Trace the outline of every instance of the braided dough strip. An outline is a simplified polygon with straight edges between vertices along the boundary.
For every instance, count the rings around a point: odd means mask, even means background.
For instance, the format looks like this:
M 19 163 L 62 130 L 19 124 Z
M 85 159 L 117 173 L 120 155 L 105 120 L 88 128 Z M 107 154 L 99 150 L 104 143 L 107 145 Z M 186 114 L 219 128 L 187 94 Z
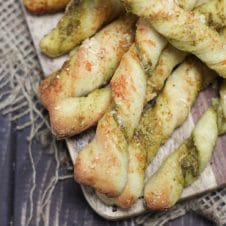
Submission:
M 142 0 L 123 0 L 127 8 L 137 15 L 142 16 L 148 19 L 155 29 L 167 39 L 172 45 L 181 50 L 185 51 L 190 52 L 197 56 L 211 68 L 215 70 L 220 76 L 226 77 L 226 45 L 224 40 L 217 32 L 213 30 L 202 22 L 199 16 L 196 15 L 192 12 L 188 12 L 178 6 L 174 0 L 148 0 L 150 1 Z
M 146 103 L 152 100 L 156 97 L 157 97 L 160 92 L 164 86 L 165 82 L 175 67 L 179 64 L 183 62 L 187 54 L 187 53 L 180 51 L 168 44 L 167 46 L 162 52 L 159 58 L 159 60 L 154 70 L 150 75 L 147 81 L 146 95 L 145 102 Z
M 142 18 L 140 18 L 137 23 L 136 26 L 137 27 L 136 32 L 136 36 L 135 41 L 138 52 L 139 58 L 144 70 L 149 74 L 154 70 L 159 58 L 162 51 L 166 46 L 167 45 L 167 41 L 164 37 L 154 30 L 148 21 Z
M 135 18 L 132 16 L 126 16 L 112 23 L 103 29 L 93 37 L 83 42 L 83 43 L 75 52 L 71 59 L 64 63 L 63 67 L 59 71 L 54 73 L 41 82 L 40 89 L 40 97 L 42 102 L 50 113 L 50 116 L 54 115 L 54 120 L 51 119 L 53 128 L 56 135 L 63 136 L 72 136 L 86 129 L 88 125 L 84 117 L 83 120 L 84 127 L 80 124 L 73 124 L 73 121 L 68 122 L 69 128 L 60 120 L 60 115 L 63 115 L 56 109 L 61 109 L 62 113 L 68 110 L 70 111 L 70 107 L 62 109 L 64 108 L 59 104 L 66 103 L 68 97 L 72 102 L 73 97 L 77 97 L 85 95 L 108 82 L 118 65 L 124 53 L 128 50 L 134 39 L 134 28 Z M 93 120 L 91 125 L 102 116 L 102 113 L 100 116 L 98 109 L 96 109 L 96 114 L 92 115 L 96 120 Z M 105 99 L 105 100 L 102 106 L 105 106 L 108 101 L 106 95 L 101 99 Z M 99 95 L 106 92 L 99 92 Z M 105 43 L 109 43 L 106 46 Z
M 111 92 L 109 87 L 105 87 L 107 88 L 98 89 L 92 92 L 86 97 L 69 97 L 58 101 L 54 106 L 49 113 L 51 125 L 52 133 L 58 137 L 56 138 L 62 138 L 66 136 L 71 136 L 75 134 L 79 134 L 80 132 L 85 130 L 95 125 L 98 121 L 104 114 L 109 106 L 111 102 Z
M 117 200 L 117 204 L 124 208 L 129 208 L 142 194 L 144 183 L 144 177 L 147 164 L 153 157 L 159 149 L 160 145 L 166 141 L 175 129 L 177 127 L 183 123 L 187 116 L 190 108 L 194 101 L 201 86 L 201 82 L 202 78 L 194 62 L 185 61 L 176 71 L 174 71 L 167 81 L 165 87 L 157 100 L 155 107 L 144 112 L 141 118 L 139 125 L 129 146 L 129 170 L 127 186 L 122 195 Z M 178 108 L 176 113 L 175 109 L 175 103 Z
M 210 160 L 215 146 L 218 135 L 226 132 L 226 124 L 225 113 L 221 110 L 225 108 L 224 95 L 226 92 L 226 82 L 224 81 L 220 91 L 220 100 L 207 110 L 202 116 L 195 127 L 191 136 L 175 151 L 168 156 L 154 175 L 150 177 L 145 186 L 144 195 L 145 202 L 148 208 L 158 210 L 169 208 L 175 204 L 180 198 L 184 188 L 189 185 L 195 180 L 196 180 L 201 173 L 206 167 Z
M 124 191 L 117 200 L 116 204 L 124 208 L 129 208 L 142 195 L 144 184 L 144 176 L 147 165 L 147 160 L 151 161 L 154 156 L 159 149 L 160 145 L 166 142 L 176 128 L 182 124 L 186 119 L 192 105 L 195 100 L 200 88 L 203 78 L 202 74 L 199 69 L 200 65 L 189 58 L 174 71 L 167 81 L 164 89 L 157 99 L 156 105 L 151 109 L 144 112 L 142 116 L 138 127 L 130 144 L 128 149 L 129 153 L 129 159 L 128 180 L 127 185 Z M 207 70 L 209 77 L 204 83 L 208 84 L 215 76 Z M 156 148 L 152 149 L 152 144 Z M 175 106 L 177 106 L 177 110 L 175 110 Z
M 101 0 L 84 0 L 80 1 L 72 0 L 68 6 L 63 16 L 60 20 L 55 28 L 51 32 L 44 36 L 40 42 L 40 47 L 43 53 L 51 57 L 56 57 L 67 53 L 80 43 L 85 39 L 92 36 L 94 34 L 105 24 L 116 18 L 124 12 L 122 3 L 118 0 L 107 0 L 109 1 Z
M 102 118 L 98 123 L 96 134 L 92 142 L 79 153 L 76 159 L 74 168 L 75 180 L 83 184 L 93 187 L 98 191 L 111 197 L 118 196 L 123 190 L 126 184 L 127 179 L 128 159 L 128 153 L 127 149 L 135 128 L 138 124 L 143 107 L 144 98 L 145 96 L 146 76 L 139 62 L 134 44 L 123 57 L 119 66 L 115 73 L 111 82 L 112 99 L 112 105 Z
M 50 13 L 55 12 L 61 10 L 63 10 L 69 2 L 71 0 L 23 0 L 24 5 L 28 11 L 29 11 L 32 13 L 39 14 L 46 13 Z

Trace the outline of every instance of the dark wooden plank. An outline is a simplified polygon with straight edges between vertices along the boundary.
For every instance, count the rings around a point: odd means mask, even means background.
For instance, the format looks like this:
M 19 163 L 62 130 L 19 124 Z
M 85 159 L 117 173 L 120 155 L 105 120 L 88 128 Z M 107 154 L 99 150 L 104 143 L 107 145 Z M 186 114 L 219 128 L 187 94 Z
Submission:
M 11 127 L 11 124 L 7 118 L 0 115 L 0 176 L 1 180 L 0 193 L 0 225 L 8 225 L 11 220 L 12 212 L 12 204 L 13 194 L 12 196 L 13 190 L 13 181 L 14 169 L 13 171 L 14 163 L 14 157 L 12 144 L 14 140 L 15 135 Z

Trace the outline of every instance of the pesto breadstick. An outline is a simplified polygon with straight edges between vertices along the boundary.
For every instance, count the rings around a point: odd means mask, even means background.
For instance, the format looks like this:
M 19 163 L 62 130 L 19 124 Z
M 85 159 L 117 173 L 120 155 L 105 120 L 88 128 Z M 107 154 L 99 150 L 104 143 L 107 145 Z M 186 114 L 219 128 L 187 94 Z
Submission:
M 180 51 L 168 44 L 168 45 L 162 52 L 160 56 L 157 64 L 156 67 L 150 75 L 147 80 L 147 84 L 146 93 L 145 104 L 153 99 L 159 94 L 162 89 L 164 85 L 166 80 L 169 76 L 175 67 L 183 61 L 184 61 L 185 57 L 187 53 Z
M 212 69 L 214 69 L 221 76 L 226 77 L 226 49 L 225 40 L 215 31 L 202 22 L 199 16 L 195 15 L 193 12 L 189 12 L 185 10 L 178 6 L 174 0 L 152 0 L 148 1 L 144 0 L 123 0 L 127 8 L 134 13 L 140 16 L 147 18 L 154 28 L 168 40 L 172 45 L 181 50 L 193 53 L 198 57 Z
M 108 82 L 119 64 L 120 61 L 123 54 L 128 50 L 134 39 L 134 30 L 135 18 L 132 16 L 126 16 L 112 23 L 103 29 L 90 39 L 86 40 L 75 52 L 73 56 L 67 61 L 59 71 L 54 73 L 41 82 L 40 89 L 40 97 L 43 104 L 54 118 L 53 120 L 51 117 L 52 126 L 56 135 L 63 136 L 69 136 L 74 135 L 73 131 L 82 132 L 76 129 L 76 125 L 80 128 L 80 124 L 72 124 L 67 129 L 66 125 L 69 123 L 64 124 L 64 129 L 62 129 L 60 117 L 55 114 L 63 115 L 61 111 L 56 111 L 56 106 L 60 107 L 59 103 L 67 103 L 67 98 L 77 97 L 86 95 L 92 91 L 102 86 Z M 83 124 L 86 125 L 83 129 L 89 125 L 83 119 Z M 64 135 L 62 131 L 68 131 Z M 70 132 L 70 128 L 74 128 Z M 72 113 L 72 110 L 67 113 Z M 96 120 L 99 117 L 95 116 Z M 67 109 L 63 110 L 67 112 Z
M 103 25 L 117 17 L 124 11 L 121 2 L 118 0 L 111 0 L 107 1 L 103 0 L 82 0 L 80 1 L 72 0 L 67 8 L 65 13 L 55 28 L 48 34 L 44 36 L 40 42 L 40 47 L 43 53 L 51 57 L 56 57 L 67 53 L 80 43 L 85 39 L 91 36 L 97 32 Z
M 24 5 L 28 11 L 35 14 L 50 13 L 57 12 L 55 11 L 63 10 L 69 2 L 71 0 L 23 0 Z
M 110 104 L 111 100 L 111 93 L 110 88 L 103 88 L 92 91 L 87 97 L 70 97 L 62 99 L 55 103 L 49 112 L 51 125 L 52 130 L 53 134 L 57 136 L 57 138 L 69 137 L 80 133 L 90 127 L 96 125 L 99 119 L 103 116 Z
M 136 36 L 135 41 L 140 61 L 145 71 L 149 74 L 153 71 L 158 61 L 160 54 L 167 44 L 167 40 L 164 37 L 154 30 L 148 21 L 142 18 L 140 18 L 137 23 Z
M 99 87 L 107 83 L 113 74 L 119 63 L 123 54 L 128 50 L 134 39 L 134 25 L 135 21 L 133 16 L 126 16 L 112 23 L 103 29 L 90 39 L 85 40 L 70 59 L 66 61 L 60 70 L 54 73 L 43 80 L 40 86 L 40 93 L 43 104 L 48 108 L 51 104 L 59 99 L 70 97 L 85 95 Z
M 184 188 L 189 185 L 195 180 L 196 180 L 201 173 L 206 167 L 210 160 L 215 146 L 218 134 L 224 132 L 225 134 L 226 122 L 225 117 L 220 114 L 222 114 L 221 110 L 225 107 L 221 96 L 220 100 L 207 110 L 202 116 L 195 127 L 190 138 L 189 138 L 175 151 L 168 156 L 154 175 L 153 174 L 145 185 L 144 194 L 145 203 L 149 209 L 160 210 L 169 208 L 175 204 L 180 198 Z M 221 88 L 221 93 L 225 91 L 225 81 L 223 86 Z M 218 120 L 220 116 L 221 122 L 219 125 Z
M 91 143 L 86 146 L 78 155 L 75 162 L 74 172 L 76 181 L 82 184 L 90 186 L 94 188 L 98 191 L 110 197 L 114 197 L 120 195 L 124 188 L 127 182 L 128 158 L 128 145 L 133 135 L 134 130 L 138 125 L 141 113 L 143 109 L 143 105 L 145 94 L 146 76 L 139 62 L 135 46 L 133 45 L 123 57 L 119 66 L 115 73 L 111 82 L 112 100 L 112 104 L 98 124 L 95 137 Z

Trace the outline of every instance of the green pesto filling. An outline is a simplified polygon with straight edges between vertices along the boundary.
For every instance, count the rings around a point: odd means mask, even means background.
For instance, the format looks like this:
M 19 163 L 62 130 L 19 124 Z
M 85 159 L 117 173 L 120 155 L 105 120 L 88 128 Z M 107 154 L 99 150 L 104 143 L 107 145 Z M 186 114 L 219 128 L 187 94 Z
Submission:
M 199 176 L 199 166 L 198 155 L 198 151 L 194 144 L 193 140 L 191 138 L 186 141 L 184 151 L 186 152 L 184 153 L 183 153 L 181 158 L 180 160 L 180 164 L 182 171 L 182 172 L 184 179 L 184 186 L 186 186 L 192 183 L 195 178 Z

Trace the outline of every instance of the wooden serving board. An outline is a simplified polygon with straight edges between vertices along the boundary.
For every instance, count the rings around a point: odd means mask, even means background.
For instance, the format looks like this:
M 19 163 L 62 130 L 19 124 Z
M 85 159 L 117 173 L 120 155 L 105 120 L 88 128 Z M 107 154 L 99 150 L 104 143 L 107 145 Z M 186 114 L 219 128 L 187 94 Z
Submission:
M 226 185 L 226 136 L 222 136 L 218 140 L 214 154 L 211 162 L 202 174 L 198 180 L 189 187 L 184 190 L 182 197 L 182 199 L 188 198 L 220 187 Z M 183 140 L 189 136 L 196 122 L 206 108 L 210 105 L 212 97 L 216 96 L 216 92 L 213 88 L 209 88 L 200 94 L 186 122 L 179 128 L 175 131 L 171 139 L 162 147 L 154 160 L 147 170 L 146 176 L 149 176 L 154 173 L 161 163 L 165 156 L 175 149 Z M 38 44 L 42 36 L 53 28 L 62 14 L 38 16 L 30 15 L 24 10 L 28 26 L 30 30 L 33 41 L 36 48 L 41 65 L 45 75 L 46 75 L 60 68 L 67 56 L 62 57 L 55 59 L 51 59 L 41 54 Z M 147 211 L 143 204 L 143 200 L 141 197 L 138 201 L 130 210 L 124 210 L 110 206 L 107 206 L 100 201 L 96 195 L 94 190 L 90 188 L 82 186 L 83 193 L 87 201 L 94 211 L 103 217 L 107 219 L 113 220 L 131 217 L 132 216 L 138 215 Z M 95 129 L 91 129 L 75 137 L 66 140 L 71 158 L 72 158 L 73 162 L 76 158 L 78 151 L 82 149 L 91 140 L 95 133 Z

